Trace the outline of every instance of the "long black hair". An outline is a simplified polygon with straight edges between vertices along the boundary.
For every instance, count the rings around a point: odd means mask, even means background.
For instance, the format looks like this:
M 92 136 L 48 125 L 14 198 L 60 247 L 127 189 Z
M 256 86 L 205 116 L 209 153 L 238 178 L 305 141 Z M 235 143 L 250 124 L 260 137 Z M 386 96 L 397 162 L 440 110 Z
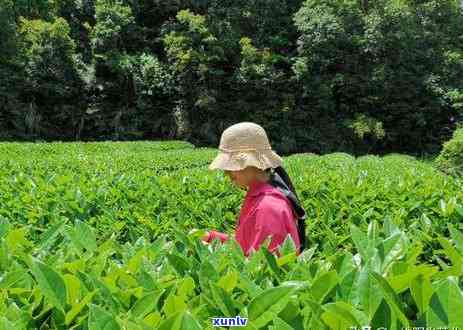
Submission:
M 306 242 L 305 225 L 306 213 L 301 204 L 296 191 L 292 182 L 289 176 L 283 167 L 280 166 L 276 168 L 270 168 L 265 171 L 270 174 L 270 179 L 269 183 L 273 186 L 277 188 L 287 197 L 291 204 L 297 216 L 297 228 L 300 244 L 300 252 L 306 248 Z

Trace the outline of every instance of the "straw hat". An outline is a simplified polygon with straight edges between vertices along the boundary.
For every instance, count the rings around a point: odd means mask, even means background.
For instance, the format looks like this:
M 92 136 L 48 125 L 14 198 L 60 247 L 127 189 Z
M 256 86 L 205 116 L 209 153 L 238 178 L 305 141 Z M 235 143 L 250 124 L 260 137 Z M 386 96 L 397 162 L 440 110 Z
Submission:
M 268 168 L 275 168 L 281 166 L 283 162 L 282 158 L 272 151 L 266 132 L 261 126 L 251 122 L 242 122 L 228 127 L 222 134 L 219 148 L 220 152 L 209 166 L 210 170 L 218 169 L 235 171 L 244 169 L 249 166 L 253 166 L 264 170 Z

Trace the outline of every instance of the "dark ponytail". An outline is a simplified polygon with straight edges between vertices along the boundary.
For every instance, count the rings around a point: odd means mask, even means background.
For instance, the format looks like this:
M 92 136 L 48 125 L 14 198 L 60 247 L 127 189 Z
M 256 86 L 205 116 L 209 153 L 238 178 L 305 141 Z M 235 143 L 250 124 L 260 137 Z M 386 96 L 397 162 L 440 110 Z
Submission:
M 305 221 L 306 217 L 306 213 L 302 206 L 300 202 L 293 184 L 289 176 L 282 166 L 275 168 L 267 169 L 267 171 L 270 175 L 270 179 L 269 183 L 273 186 L 277 188 L 287 197 L 291 204 L 297 216 L 297 227 L 300 244 L 300 252 L 306 248 Z

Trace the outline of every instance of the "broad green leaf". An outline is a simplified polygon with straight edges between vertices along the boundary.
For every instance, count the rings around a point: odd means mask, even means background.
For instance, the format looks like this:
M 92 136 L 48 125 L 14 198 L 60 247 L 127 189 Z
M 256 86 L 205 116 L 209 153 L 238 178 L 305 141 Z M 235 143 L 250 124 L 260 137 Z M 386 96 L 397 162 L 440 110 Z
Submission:
M 0 330 L 8 330 L 17 328 L 14 323 L 9 321 L 6 317 L 1 316 L 0 319 Z
M 240 274 L 238 285 L 239 288 L 245 292 L 251 297 L 255 297 L 261 293 L 263 292 L 262 288 L 258 285 L 250 278 L 249 278 L 247 274 Z
M 77 303 L 81 298 L 82 294 L 81 284 L 79 279 L 75 276 L 70 274 L 66 274 L 62 276 L 65 283 L 67 291 L 67 300 L 69 304 L 69 305 L 73 305 Z
M 162 293 L 158 292 L 153 292 L 145 295 L 136 301 L 136 302 L 130 310 L 129 313 L 135 318 L 143 318 L 153 310 L 156 306 Z
M 270 253 L 266 247 L 262 246 L 261 249 L 261 251 L 265 257 L 266 260 L 270 270 L 275 276 L 278 280 L 281 280 L 280 271 L 281 273 L 280 269 L 277 264 L 274 254 Z
M 198 274 L 199 278 L 199 282 L 201 286 L 201 287 L 204 291 L 204 288 L 209 288 L 209 281 L 216 282 L 220 279 L 219 274 L 215 267 L 212 263 L 207 260 L 205 260 L 201 262 L 201 264 L 200 269 Z
M 294 253 L 290 253 L 278 258 L 277 261 L 277 263 L 278 267 L 282 267 L 282 266 L 287 264 L 291 264 L 297 259 L 297 255 L 294 251 Z
M 121 329 L 114 316 L 113 315 L 97 305 L 91 304 L 89 309 L 88 326 L 88 330 L 117 330 Z
M 446 217 L 448 212 L 447 207 L 447 202 L 446 204 L 445 200 L 441 199 L 439 203 L 440 209 L 442 213 L 443 216 Z
M 337 288 L 336 286 L 337 299 L 340 299 L 344 301 L 348 301 L 355 300 L 354 295 L 355 293 L 356 295 L 356 289 L 355 285 L 358 281 L 358 278 L 360 273 L 355 269 L 349 273 L 345 274 L 340 282 L 339 282 Z
M 27 274 L 28 273 L 24 273 L 24 270 L 18 270 L 20 271 L 16 271 L 8 272 L 1 277 L 0 280 L 0 289 L 11 289 L 17 287 L 25 278 Z
M 401 305 L 394 291 L 390 286 L 388 282 L 380 275 L 374 272 L 369 272 L 369 276 L 370 276 L 378 283 L 384 298 L 388 304 L 397 316 L 404 326 L 409 326 L 409 322 L 402 310 Z
M 357 281 L 354 285 L 355 287 L 353 294 L 353 299 L 355 303 L 359 303 L 362 308 L 366 313 L 370 320 L 372 319 L 378 308 L 380 304 L 382 299 L 382 295 L 378 284 L 369 276 L 367 268 L 364 268 L 359 274 Z
M 426 316 L 428 326 L 438 327 L 442 326 L 449 327 L 461 327 L 463 324 L 463 315 L 461 312 L 463 309 L 463 293 L 458 284 L 458 278 L 454 277 L 449 277 L 435 284 L 434 293 L 431 298 L 430 305 Z
M 19 228 L 10 230 L 6 235 L 5 241 L 9 250 L 13 252 L 20 250 L 22 249 L 20 248 L 27 246 L 32 245 L 32 241 L 31 243 L 26 237 L 28 233 L 27 229 L 28 228 L 24 227 L 23 228 Z
M 407 253 L 406 262 L 409 264 L 414 264 L 417 262 L 417 258 L 422 254 L 423 250 L 423 244 L 419 242 L 414 242 L 413 241 L 414 245 L 408 248 Z
M 318 277 L 314 282 L 311 287 L 310 291 L 313 298 L 316 302 L 322 303 L 325 298 L 338 283 L 339 281 L 336 271 L 330 271 Z
M 93 232 L 93 229 L 84 222 L 80 221 L 81 220 L 76 220 L 75 225 L 76 233 L 80 239 L 81 243 L 85 249 L 91 252 L 95 252 L 97 248 L 96 236 Z
M 430 300 L 433 293 L 433 290 L 429 279 L 420 274 L 415 278 L 411 281 L 410 290 L 413 298 L 418 308 L 420 314 L 424 314 L 428 309 Z
M 198 321 L 188 312 L 184 311 L 175 314 L 171 316 L 166 320 L 160 324 L 158 330 L 201 330 L 202 328 Z
M 145 248 L 141 248 L 132 258 L 131 257 L 127 264 L 127 268 L 130 273 L 134 274 L 138 272 L 140 268 L 140 266 L 143 260 L 147 253 Z
M 168 253 L 167 258 L 169 262 L 179 274 L 179 275 L 184 276 L 191 268 L 190 262 L 184 257 L 177 254 L 169 254 Z
M 368 224 L 367 237 L 369 244 L 369 246 L 374 246 L 377 238 L 378 236 L 378 227 L 377 222 L 373 220 Z
M 37 260 L 33 260 L 31 270 L 34 276 L 37 281 L 39 287 L 44 295 L 51 303 L 62 311 L 64 311 L 66 305 L 67 299 L 66 285 L 62 277 L 57 272 L 47 265 Z
M 211 293 L 216 306 L 223 314 L 224 315 L 233 315 L 235 309 L 232 301 L 228 293 L 221 288 L 214 284 L 215 283 L 210 282 L 210 291 Z
M 354 266 L 353 257 L 351 253 L 347 252 L 342 255 L 339 258 L 336 263 L 336 270 L 338 274 L 338 275 L 341 279 L 345 276 L 349 274 L 357 268 Z
M 279 318 L 288 323 L 299 316 L 301 311 L 300 308 L 299 301 L 295 301 L 289 300 L 289 301 L 285 308 L 278 314 L 278 318 Z
M 449 224 L 448 223 L 448 228 L 450 232 L 453 242 L 460 253 L 463 255 L 463 234 L 459 231 L 455 229 L 453 225 Z
M 65 222 L 64 220 L 61 220 L 49 228 L 47 230 L 44 234 L 42 234 L 40 238 L 40 243 L 35 248 L 39 251 L 47 250 L 56 238 L 61 232 L 64 226 Z
M 111 291 L 106 284 L 97 278 L 91 275 L 82 273 L 83 272 L 79 272 L 78 274 L 81 279 L 82 277 L 86 281 L 90 280 L 91 284 L 90 286 L 91 290 L 97 289 L 99 290 L 99 294 L 98 295 L 102 297 L 107 305 L 107 306 L 112 308 L 112 312 L 116 313 L 115 312 L 121 309 L 121 303 L 112 295 Z
M 273 326 L 270 326 L 269 329 L 272 330 L 293 330 L 294 328 L 278 317 L 275 317 L 273 320 Z
M 385 299 L 382 299 L 374 315 L 371 320 L 370 325 L 374 328 L 372 329 L 377 329 L 383 327 L 387 329 L 392 329 L 399 330 L 403 328 L 397 326 L 397 318 L 394 313 L 389 306 Z
M 390 285 L 397 294 L 401 293 L 408 289 L 410 286 L 411 281 L 420 273 L 417 273 L 415 268 L 410 268 L 410 270 L 404 274 L 402 274 L 395 276 L 389 278 L 388 280 L 390 284 Z
M 194 290 L 196 285 L 194 279 L 191 277 L 187 277 L 181 280 L 177 290 L 178 295 L 183 296 L 189 296 L 194 294 Z
M 163 309 L 167 317 L 168 317 L 176 313 L 181 311 L 185 311 L 187 309 L 187 305 L 185 301 L 185 297 L 176 295 L 177 294 L 171 293 L 167 298 L 164 304 Z
M 73 305 L 71 309 L 66 315 L 65 320 L 65 324 L 68 326 L 72 323 L 77 315 L 91 302 L 93 297 L 96 293 L 98 291 L 94 291 L 89 293 L 79 302 Z
M 162 318 L 160 313 L 161 312 L 157 311 L 147 315 L 143 320 L 143 323 L 152 328 L 157 327 L 157 326 L 160 322 Z
M 158 287 L 153 275 L 152 275 L 143 269 L 138 272 L 137 276 L 137 280 L 140 285 L 147 291 L 153 291 L 157 289 Z
M 284 256 L 288 254 L 295 254 L 296 252 L 296 247 L 294 242 L 290 235 L 288 234 L 285 239 L 283 243 L 283 244 L 280 245 L 279 250 L 281 254 L 281 256 Z
M 391 216 L 387 215 L 384 219 L 383 230 L 387 237 L 390 237 L 397 233 L 401 232 L 400 231 L 396 224 L 394 222 Z
M 452 266 L 446 274 L 458 276 L 463 273 L 463 257 L 455 248 L 446 237 L 439 237 L 438 239 L 440 244 L 443 246 L 445 252 L 447 257 L 449 258 L 452 263 Z
M 233 271 L 230 271 L 219 280 L 218 285 L 220 287 L 226 291 L 227 292 L 231 292 L 237 285 L 239 276 L 237 272 L 235 270 L 231 270 Z
M 368 240 L 367 235 L 355 226 L 351 224 L 350 230 L 352 239 L 357 249 L 363 260 L 367 260 L 369 256 L 369 252 Z
M 75 227 L 72 227 L 68 226 L 65 232 L 67 237 L 72 244 L 76 251 L 80 254 L 84 251 L 85 247 L 79 236 L 79 235 Z
M 383 262 L 383 266 L 382 269 L 385 270 L 388 264 L 405 252 L 403 248 L 402 239 L 402 233 L 396 233 L 389 237 L 382 242 L 378 247 L 378 251 L 381 258 Z
M 352 306 L 344 302 L 337 302 L 323 305 L 324 312 L 322 316 L 323 321 L 329 326 L 334 329 L 337 328 L 342 329 L 347 324 L 347 328 L 355 326 L 361 326 L 366 325 L 367 321 L 365 315 L 360 321 L 355 314 L 361 313 L 355 310 Z
M 281 311 L 285 308 L 292 294 L 301 287 L 299 284 L 288 284 L 286 285 L 282 285 L 278 287 L 270 288 L 266 290 L 253 299 L 251 301 L 248 306 L 248 312 L 249 322 L 255 326 L 259 327 L 264 326 L 269 322 Z

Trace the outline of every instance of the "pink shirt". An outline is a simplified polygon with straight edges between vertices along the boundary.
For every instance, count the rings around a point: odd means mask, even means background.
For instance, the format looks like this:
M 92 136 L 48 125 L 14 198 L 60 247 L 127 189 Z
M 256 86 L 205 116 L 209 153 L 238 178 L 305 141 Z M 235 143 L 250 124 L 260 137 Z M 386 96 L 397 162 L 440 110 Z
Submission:
M 289 234 L 295 243 L 296 248 L 299 250 L 300 246 L 296 223 L 296 216 L 292 209 L 290 202 L 287 199 L 279 190 L 268 183 L 260 182 L 255 182 L 249 187 L 240 212 L 237 228 L 235 234 L 235 238 L 242 248 L 245 255 L 248 256 L 251 249 L 258 250 L 261 244 L 268 236 L 272 236 L 270 244 L 268 248 L 270 252 L 274 252 L 279 256 L 278 246 L 283 243 L 288 234 Z M 215 231 L 211 231 L 204 239 L 207 242 L 217 238 L 224 242 L 230 237 L 226 234 Z

